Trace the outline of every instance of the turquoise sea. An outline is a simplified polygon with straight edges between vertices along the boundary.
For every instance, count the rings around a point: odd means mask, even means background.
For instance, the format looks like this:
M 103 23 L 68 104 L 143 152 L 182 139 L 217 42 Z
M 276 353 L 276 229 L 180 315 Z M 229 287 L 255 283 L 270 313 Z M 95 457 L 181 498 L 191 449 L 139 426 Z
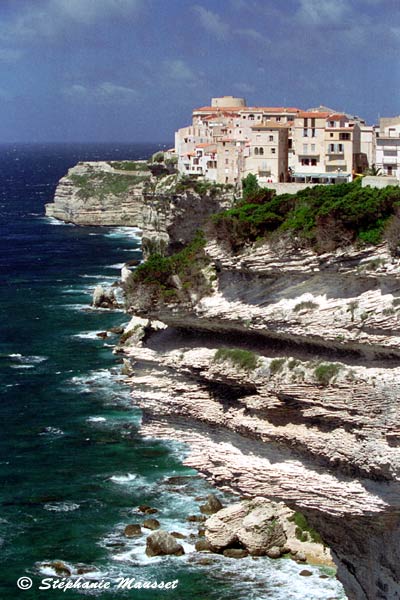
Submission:
M 202 566 L 192 562 L 192 539 L 184 539 L 185 557 L 146 559 L 144 537 L 134 540 L 123 537 L 124 526 L 144 520 L 136 508 L 143 503 L 157 508 L 162 528 L 189 534 L 197 529 L 186 522 L 186 516 L 198 513 L 199 502 L 194 498 L 210 494 L 211 488 L 195 472 L 181 465 L 186 449 L 178 444 L 145 439 L 139 434 L 140 412 L 131 402 L 128 388 L 121 382 L 119 358 L 111 353 L 116 338 L 99 339 L 95 333 L 129 321 L 125 313 L 89 309 L 93 286 L 102 282 L 109 284 L 118 279 L 121 262 L 140 257 L 140 239 L 135 230 L 123 228 L 84 228 L 60 224 L 43 216 L 45 203 L 51 201 L 58 179 L 79 160 L 146 158 L 160 147 L 156 145 L 0 146 L 0 310 L 0 475 L 2 484 L 0 490 L 0 600 L 47 598 L 53 600 L 91 597 L 157 600 L 163 598 L 178 600 L 326 600 L 344 598 L 341 586 L 334 578 L 321 578 L 322 570 L 312 567 L 312 577 L 298 575 L 304 567 L 287 560 L 254 559 L 233 560 L 214 556 L 212 565 Z M 44 577 L 57 577 L 53 569 L 44 564 L 57 560 L 65 562 L 75 573 L 80 563 L 97 568 L 92 580 L 111 581 L 111 591 L 38 590 Z M 115 590 L 118 577 L 133 577 L 138 581 L 178 581 L 177 588 L 169 591 Z M 24 590 L 17 588 L 18 578 L 31 577 L 32 588 Z

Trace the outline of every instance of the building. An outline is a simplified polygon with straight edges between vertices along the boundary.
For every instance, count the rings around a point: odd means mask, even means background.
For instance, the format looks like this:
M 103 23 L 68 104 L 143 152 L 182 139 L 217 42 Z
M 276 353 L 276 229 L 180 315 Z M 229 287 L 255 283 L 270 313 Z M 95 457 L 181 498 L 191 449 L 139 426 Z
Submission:
M 298 114 L 294 120 L 292 153 L 289 164 L 293 181 L 300 183 L 330 183 L 349 182 L 358 171 L 367 168 L 366 158 L 361 151 L 361 136 L 359 124 L 353 121 L 345 114 L 318 111 L 314 112 L 306 111 Z
M 361 172 L 374 161 L 374 129 L 368 127 L 362 119 L 322 106 L 306 111 L 293 107 L 248 107 L 244 98 L 224 96 L 211 99 L 211 105 L 194 109 L 192 113 L 192 124 L 178 130 L 175 135 L 175 152 L 178 162 L 178 171 L 183 174 L 200 177 L 219 183 L 240 184 L 241 179 L 250 173 L 255 174 L 261 184 L 293 181 L 297 183 L 334 183 L 351 180 L 355 174 Z
M 393 176 L 400 180 L 400 116 L 390 118 L 381 118 L 376 139 L 376 156 L 375 165 L 382 175 Z

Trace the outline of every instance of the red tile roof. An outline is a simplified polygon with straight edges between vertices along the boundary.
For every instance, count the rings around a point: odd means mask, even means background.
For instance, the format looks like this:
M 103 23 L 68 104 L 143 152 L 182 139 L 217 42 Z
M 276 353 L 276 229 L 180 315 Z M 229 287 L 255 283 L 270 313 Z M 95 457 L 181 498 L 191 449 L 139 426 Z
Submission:
M 347 116 L 345 114 L 335 113 L 336 114 L 331 114 L 330 113 L 328 121 L 329 120 L 339 121 L 344 119 L 348 120 Z
M 316 118 L 325 119 L 330 116 L 330 113 L 326 112 L 313 112 L 301 111 L 303 112 L 299 112 L 298 117 L 303 118 Z
M 235 115 L 239 113 L 249 113 L 262 111 L 267 112 L 279 113 L 296 112 L 296 113 L 300 112 L 300 109 L 293 107 L 233 107 L 217 107 L 205 106 L 198 108 L 194 109 L 193 112 L 214 112 L 219 113 L 224 112 L 228 113 L 231 112 Z

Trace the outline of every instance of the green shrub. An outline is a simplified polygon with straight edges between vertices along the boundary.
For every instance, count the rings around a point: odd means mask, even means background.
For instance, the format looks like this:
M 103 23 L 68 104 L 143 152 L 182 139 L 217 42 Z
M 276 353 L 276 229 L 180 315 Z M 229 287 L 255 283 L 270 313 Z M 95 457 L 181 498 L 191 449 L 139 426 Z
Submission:
M 220 241 L 226 241 L 235 251 L 261 237 L 269 236 L 275 231 L 279 234 L 286 232 L 295 237 L 304 245 L 312 246 L 318 251 L 330 251 L 344 244 L 355 243 L 362 245 L 379 243 L 383 238 L 389 222 L 400 206 L 400 187 L 390 186 L 380 189 L 367 187 L 362 189 L 360 181 L 349 183 L 308 188 L 295 194 L 274 195 L 273 191 L 263 188 L 256 190 L 252 184 L 246 187 L 244 197 L 235 208 L 215 215 L 212 219 L 212 228 L 214 236 Z M 390 230 L 391 247 L 399 248 L 400 228 L 395 225 Z
M 160 163 L 164 161 L 164 153 L 160 151 L 156 153 L 152 156 L 152 162 Z
M 108 161 L 108 164 L 117 170 L 128 171 L 145 171 L 149 169 L 146 163 L 140 162 L 131 161 L 125 160 L 127 161 Z
M 251 196 L 255 194 L 260 188 L 256 175 L 249 173 L 246 177 L 242 179 L 243 200 L 247 200 Z
M 336 364 L 332 363 L 322 363 L 314 369 L 314 375 L 317 381 L 322 385 L 328 385 L 333 377 L 337 375 L 340 370 L 340 366 Z
M 209 264 L 209 260 L 204 253 L 205 239 L 202 231 L 198 231 L 191 243 L 178 253 L 167 257 L 157 254 L 150 255 L 147 261 L 138 266 L 128 281 L 125 290 L 128 301 L 130 294 L 135 294 L 135 289 L 139 283 L 151 286 L 155 294 L 166 300 L 179 299 L 179 292 L 182 299 L 189 299 L 189 293 L 192 289 L 198 293 L 204 294 L 210 291 L 210 284 L 201 270 Z M 183 288 L 179 291 L 171 280 L 174 275 L 178 276 Z
M 214 359 L 215 362 L 219 362 L 228 360 L 241 369 L 248 371 L 254 370 L 258 367 L 259 363 L 259 359 L 254 353 L 250 351 L 237 348 L 220 348 L 215 352 Z
M 294 306 L 294 312 L 298 312 L 305 309 L 315 309 L 319 307 L 320 306 L 316 303 L 312 301 L 303 301 Z
M 301 512 L 295 512 L 288 520 L 293 522 L 296 524 L 295 535 L 299 540 L 304 542 L 310 540 L 316 543 L 323 543 L 323 541 L 318 533 L 314 529 L 310 527 L 305 516 Z
M 285 362 L 284 358 L 277 358 L 272 360 L 269 367 L 270 368 L 270 372 L 271 376 L 276 374 L 282 370 Z

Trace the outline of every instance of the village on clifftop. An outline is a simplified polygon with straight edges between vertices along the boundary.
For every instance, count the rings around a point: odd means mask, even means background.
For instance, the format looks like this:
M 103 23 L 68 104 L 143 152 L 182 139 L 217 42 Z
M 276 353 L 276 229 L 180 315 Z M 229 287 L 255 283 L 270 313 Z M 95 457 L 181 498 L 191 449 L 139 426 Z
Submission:
M 364 119 L 323 106 L 303 110 L 293 107 L 248 107 L 244 98 L 224 96 L 212 98 L 211 105 L 193 109 L 192 124 L 178 130 L 175 135 L 175 147 L 165 153 L 165 158 L 173 158 L 177 163 L 179 173 L 202 178 L 215 183 L 236 185 L 250 173 L 256 175 L 260 184 L 280 184 L 290 182 L 300 184 L 325 184 L 349 182 L 357 175 L 366 173 L 385 176 L 385 185 L 400 185 L 400 116 L 389 118 L 380 118 L 379 126 L 367 125 Z

